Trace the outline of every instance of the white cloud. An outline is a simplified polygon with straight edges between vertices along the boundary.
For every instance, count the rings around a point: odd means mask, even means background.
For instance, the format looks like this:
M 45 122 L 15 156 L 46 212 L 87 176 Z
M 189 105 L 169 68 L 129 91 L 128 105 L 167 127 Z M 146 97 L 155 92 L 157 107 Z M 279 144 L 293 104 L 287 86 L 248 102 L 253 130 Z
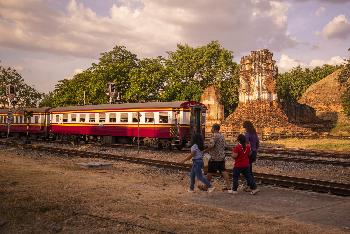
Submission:
M 77 69 L 74 69 L 72 73 L 69 75 L 65 77 L 63 78 L 65 79 L 72 79 L 75 75 L 83 72 L 84 70 L 80 68 L 75 68 Z
M 294 59 L 285 54 L 282 54 L 280 59 L 277 65 L 279 69 L 280 72 L 285 72 L 293 68 L 294 67 L 301 66 L 305 66 L 301 61 Z
M 110 49 L 115 45 L 125 45 L 130 50 L 142 56 L 153 56 L 162 54 L 166 51 L 174 49 L 177 43 L 188 43 L 192 45 L 200 45 L 213 40 L 219 40 L 224 46 L 237 52 L 245 52 L 257 48 L 269 48 L 275 51 L 285 48 L 293 47 L 297 42 L 287 34 L 287 16 L 289 4 L 272 0 L 266 1 L 252 0 L 248 1 L 232 0 L 222 0 L 218 3 L 209 1 L 195 0 L 190 1 L 184 0 L 173 1 L 167 0 L 120 1 L 110 7 L 109 15 L 103 16 L 98 14 L 93 10 L 77 0 L 70 0 L 65 10 L 54 9 L 48 0 L 9 1 L 5 0 L 0 0 L 0 46 L 6 48 L 24 49 L 34 51 L 44 51 L 57 54 L 68 54 L 85 57 L 96 57 L 99 53 Z
M 336 56 L 332 57 L 328 60 L 313 59 L 309 64 L 309 67 L 312 67 L 321 66 L 325 64 L 334 65 L 340 65 L 344 63 L 344 59 L 339 56 Z
M 320 7 L 315 11 L 315 15 L 318 16 L 319 16 L 325 12 L 325 7 L 322 6 Z
M 350 34 L 350 24 L 348 20 L 345 15 L 339 15 L 335 17 L 323 28 L 322 33 L 322 35 L 326 37 L 327 38 L 338 38 L 343 39 L 347 38 Z
M 327 60 L 317 59 L 313 59 L 308 63 L 300 62 L 302 61 L 292 58 L 285 54 L 282 54 L 280 59 L 277 65 L 281 73 L 288 71 L 295 67 L 300 66 L 304 68 L 313 68 L 317 66 L 323 66 L 324 64 L 335 65 L 340 65 L 344 63 L 344 58 L 343 58 L 339 56 L 334 56 Z

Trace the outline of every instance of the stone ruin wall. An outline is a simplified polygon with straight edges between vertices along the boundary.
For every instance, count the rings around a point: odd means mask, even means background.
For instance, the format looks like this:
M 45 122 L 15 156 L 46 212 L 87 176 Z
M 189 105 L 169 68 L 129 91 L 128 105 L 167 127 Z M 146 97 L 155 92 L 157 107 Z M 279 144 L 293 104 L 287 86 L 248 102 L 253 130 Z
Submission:
M 221 124 L 224 119 L 224 107 L 221 103 L 220 105 L 221 96 L 219 90 L 214 86 L 209 86 L 208 88 L 204 90 L 203 94 L 201 97 L 201 102 L 206 105 L 207 109 L 206 114 L 206 122 L 205 129 L 206 133 L 211 131 L 211 126 L 215 123 Z
M 290 134 L 294 135 L 307 134 L 311 134 L 310 130 L 292 124 L 289 119 L 295 119 L 297 123 L 295 111 L 302 113 L 304 111 L 295 109 L 293 116 L 287 116 L 278 100 L 276 88 L 276 81 L 278 73 L 276 62 L 272 59 L 273 55 L 269 50 L 265 49 L 257 51 L 252 51 L 250 55 L 242 57 L 241 61 L 239 77 L 240 82 L 239 93 L 239 102 L 238 106 L 234 112 L 224 120 L 221 128 L 225 135 L 233 139 L 227 139 L 230 141 L 235 141 L 236 135 L 244 130 L 242 125 L 245 120 L 251 120 L 260 134 Z M 304 116 L 300 115 L 300 120 L 305 118 Z
M 240 71 L 239 78 L 240 82 L 239 95 L 239 103 L 248 103 L 254 101 L 264 101 L 271 102 L 277 100 L 276 83 L 277 76 L 278 72 L 278 67 L 274 64 L 276 63 L 272 58 L 273 54 L 266 49 L 258 51 L 252 51 L 250 55 L 242 57 L 240 63 Z

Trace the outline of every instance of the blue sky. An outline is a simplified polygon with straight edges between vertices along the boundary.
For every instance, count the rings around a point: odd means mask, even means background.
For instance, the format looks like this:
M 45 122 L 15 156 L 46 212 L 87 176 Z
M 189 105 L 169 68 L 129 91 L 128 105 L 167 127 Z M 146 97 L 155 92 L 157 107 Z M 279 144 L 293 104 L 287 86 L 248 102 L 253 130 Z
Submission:
M 124 45 L 131 51 L 141 57 L 166 56 L 166 51 L 174 50 L 177 43 L 186 43 L 192 46 L 199 46 L 216 39 L 226 48 L 233 51 L 236 61 L 253 50 L 267 48 L 272 51 L 280 71 L 285 71 L 296 65 L 311 67 L 324 64 L 339 64 L 349 55 L 347 50 L 350 46 L 350 0 L 291 0 L 287 1 L 273 0 L 219 0 L 215 1 L 203 0 L 102 0 L 98 1 L 94 0 L 0 0 L 0 58 L 2 66 L 11 66 L 17 69 L 26 81 L 40 91 L 47 92 L 53 89 L 58 80 L 70 77 L 88 67 L 98 59 L 100 53 L 109 50 L 116 45 Z

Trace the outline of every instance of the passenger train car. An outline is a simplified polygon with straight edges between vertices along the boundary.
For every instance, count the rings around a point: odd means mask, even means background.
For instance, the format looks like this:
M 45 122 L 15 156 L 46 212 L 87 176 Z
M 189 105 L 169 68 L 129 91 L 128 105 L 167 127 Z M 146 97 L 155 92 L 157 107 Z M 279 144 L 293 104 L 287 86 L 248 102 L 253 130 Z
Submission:
M 109 104 L 95 105 L 75 106 L 51 108 L 33 108 L 25 111 L 33 111 L 33 117 L 26 119 L 23 112 L 14 112 L 15 120 L 10 126 L 10 132 L 17 134 L 23 133 L 27 131 L 26 127 L 29 125 L 29 132 L 31 135 L 36 134 L 47 137 L 74 139 L 74 140 L 85 139 L 99 139 L 106 143 L 136 143 L 139 139 L 141 144 L 159 147 L 168 147 L 175 146 L 179 148 L 183 147 L 189 141 L 194 132 L 200 132 L 204 135 L 205 116 L 206 106 L 198 102 L 192 102 L 177 101 L 175 102 L 159 102 L 137 103 Z M 6 120 L 7 114 L 7 110 L 0 110 L 0 133 L 4 134 L 7 130 L 7 125 Z

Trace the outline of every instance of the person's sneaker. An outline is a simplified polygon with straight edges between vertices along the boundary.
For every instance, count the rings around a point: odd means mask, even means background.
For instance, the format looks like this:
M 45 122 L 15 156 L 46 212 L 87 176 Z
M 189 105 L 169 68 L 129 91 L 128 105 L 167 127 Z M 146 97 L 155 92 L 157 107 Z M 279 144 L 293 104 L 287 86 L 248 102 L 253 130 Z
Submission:
M 210 193 L 214 191 L 215 189 L 215 187 L 211 187 L 209 188 L 208 189 L 208 193 Z
M 260 191 L 259 189 L 255 189 L 251 191 L 251 195 L 254 195 Z
M 188 189 L 187 192 L 192 193 L 196 192 L 195 191 L 191 189 Z
M 238 192 L 237 191 L 229 190 L 228 189 L 228 193 L 231 194 L 237 194 Z
M 243 190 L 245 192 L 252 192 L 252 190 L 248 187 L 244 187 Z

